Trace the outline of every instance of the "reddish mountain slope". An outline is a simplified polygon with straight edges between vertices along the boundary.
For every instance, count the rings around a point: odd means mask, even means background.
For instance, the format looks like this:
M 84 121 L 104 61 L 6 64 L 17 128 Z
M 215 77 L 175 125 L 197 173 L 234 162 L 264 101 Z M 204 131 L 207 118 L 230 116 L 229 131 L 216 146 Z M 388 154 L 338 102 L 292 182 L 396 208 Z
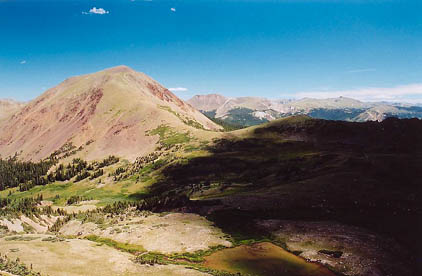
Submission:
M 158 137 L 146 135 L 148 131 L 160 125 L 166 124 L 182 131 L 200 131 L 185 123 L 192 120 L 196 127 L 201 126 L 205 130 L 216 130 L 220 128 L 188 104 L 178 98 L 168 90 L 155 81 L 144 74 L 136 72 L 125 66 L 120 66 L 95 73 L 71 78 L 66 80 L 29 103 L 22 109 L 7 120 L 0 123 L 0 154 L 5 157 L 19 151 L 24 159 L 38 160 L 46 157 L 66 144 L 71 143 L 78 148 L 84 148 L 77 154 L 89 159 L 98 159 L 110 154 L 118 155 L 130 159 L 149 152 L 153 150 Z

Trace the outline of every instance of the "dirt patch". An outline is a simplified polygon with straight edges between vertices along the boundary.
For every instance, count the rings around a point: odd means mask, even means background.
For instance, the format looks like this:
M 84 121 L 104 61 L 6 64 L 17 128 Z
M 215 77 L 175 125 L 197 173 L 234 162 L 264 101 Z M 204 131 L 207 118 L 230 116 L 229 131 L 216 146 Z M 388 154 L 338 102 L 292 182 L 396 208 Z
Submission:
M 30 226 L 29 227 L 33 229 L 34 232 L 39 233 L 44 233 L 48 231 L 48 225 L 39 221 L 36 222 L 27 217 L 22 215 L 20 218 L 20 220 L 24 223 L 25 223 Z
M 9 232 L 14 232 L 19 233 L 23 232 L 40 233 L 45 233 L 48 231 L 48 227 L 54 224 L 58 217 L 56 216 L 52 216 L 42 215 L 39 217 L 34 217 L 30 218 L 23 215 L 19 218 L 9 219 L 5 218 L 0 220 L 0 225 L 7 227 Z
M 142 246 L 145 250 L 163 253 L 167 254 L 179 252 L 194 252 L 200 250 L 205 250 L 212 246 L 222 245 L 228 247 L 232 244 L 224 238 L 224 233 L 219 229 L 213 226 L 211 222 L 200 216 L 195 214 L 172 213 L 162 216 L 157 214 L 153 214 L 142 216 L 125 216 L 106 219 L 100 224 L 96 224 L 92 222 L 83 223 L 75 220 L 68 222 L 59 232 L 64 235 L 77 235 L 83 237 L 90 235 L 95 235 L 111 239 L 119 242 L 133 244 Z
M 42 207 L 48 206 L 52 206 L 53 204 L 53 202 L 51 201 L 44 200 L 43 202 L 42 200 L 40 206 L 44 206 Z
M 54 236 L 42 235 L 38 239 L 27 241 L 7 241 L 0 238 L 0 254 L 6 254 L 13 259 L 19 257 L 20 260 L 27 265 L 33 265 L 33 269 L 40 272 L 44 275 L 89 276 L 104 275 L 136 275 L 155 276 L 168 275 L 193 276 L 208 275 L 194 270 L 186 269 L 182 266 L 169 265 L 165 266 L 158 265 L 154 266 L 149 266 L 136 264 L 131 261 L 132 255 L 114 249 L 104 245 L 100 246 L 96 243 L 85 240 L 71 239 L 55 242 L 45 241 Z
M 24 231 L 24 229 L 22 225 L 22 222 L 18 219 L 9 219 L 11 220 L 6 219 L 2 219 L 1 221 L 0 219 L 0 225 L 7 227 L 10 232 L 15 232 L 19 233 Z

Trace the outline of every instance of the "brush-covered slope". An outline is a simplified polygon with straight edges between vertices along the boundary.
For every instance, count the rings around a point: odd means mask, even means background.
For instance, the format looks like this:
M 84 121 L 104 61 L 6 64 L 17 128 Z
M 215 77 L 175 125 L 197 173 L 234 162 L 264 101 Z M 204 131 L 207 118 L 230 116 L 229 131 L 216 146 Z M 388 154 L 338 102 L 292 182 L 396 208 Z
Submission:
M 65 145 L 74 145 L 78 151 L 78 155 L 88 159 L 96 159 L 111 154 L 131 159 L 149 152 L 153 150 L 158 139 L 157 135 L 148 135 L 148 131 L 164 124 L 170 125 L 174 128 L 185 131 L 216 130 L 220 128 L 188 104 L 181 100 L 160 84 L 144 74 L 135 71 L 125 66 L 120 66 L 96 73 L 75 77 L 66 80 L 29 103 L 21 110 L 0 125 L 0 155 L 5 156 L 12 155 L 16 152 L 21 152 L 21 157 L 25 159 L 39 160 L 48 156 Z

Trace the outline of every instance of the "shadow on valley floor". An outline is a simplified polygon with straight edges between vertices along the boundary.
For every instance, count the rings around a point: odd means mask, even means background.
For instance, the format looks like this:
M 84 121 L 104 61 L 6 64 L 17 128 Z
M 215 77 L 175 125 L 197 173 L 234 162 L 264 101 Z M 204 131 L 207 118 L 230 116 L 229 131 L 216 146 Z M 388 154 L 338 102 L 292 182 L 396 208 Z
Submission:
M 194 157 L 169 166 L 163 170 L 164 179 L 150 187 L 153 194 L 164 196 L 187 195 L 192 199 L 189 204 L 182 203 L 185 209 L 205 214 L 226 232 L 236 236 L 266 236 L 254 228 L 254 219 L 334 220 L 349 224 L 365 227 L 382 234 L 392 236 L 410 250 L 413 264 L 420 260 L 421 207 L 420 196 L 422 173 L 422 121 L 415 119 L 400 119 L 390 118 L 380 123 L 376 122 L 356 123 L 319 120 L 299 116 L 272 122 L 252 129 L 237 131 L 223 139 L 216 141 L 208 149 L 211 155 L 203 157 Z

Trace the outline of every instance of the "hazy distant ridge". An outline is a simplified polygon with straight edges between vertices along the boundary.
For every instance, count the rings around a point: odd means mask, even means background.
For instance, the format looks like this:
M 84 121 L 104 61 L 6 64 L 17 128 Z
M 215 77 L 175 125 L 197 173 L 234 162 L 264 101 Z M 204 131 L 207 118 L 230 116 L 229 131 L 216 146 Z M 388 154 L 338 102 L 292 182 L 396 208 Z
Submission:
M 187 102 L 210 117 L 221 119 L 228 122 L 246 126 L 253 125 L 292 115 L 304 114 L 317 118 L 335 120 L 356 121 L 360 122 L 365 121 L 381 121 L 388 117 L 409 118 L 422 118 L 422 107 L 417 105 L 385 103 L 364 102 L 350 98 L 344 97 L 322 99 L 306 98 L 295 100 L 275 100 L 257 97 L 245 97 L 229 98 L 222 95 L 214 94 L 208 95 L 196 95 Z

